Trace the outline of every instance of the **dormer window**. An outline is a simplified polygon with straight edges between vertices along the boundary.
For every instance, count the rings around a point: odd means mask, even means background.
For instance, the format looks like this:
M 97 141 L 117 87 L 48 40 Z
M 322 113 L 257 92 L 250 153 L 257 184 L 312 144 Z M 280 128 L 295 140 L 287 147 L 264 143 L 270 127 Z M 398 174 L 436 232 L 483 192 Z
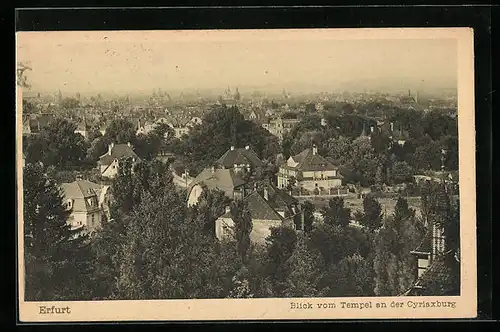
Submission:
M 93 199 L 92 198 L 88 198 L 87 201 L 87 203 L 90 205 L 88 206 L 93 206 Z
M 69 209 L 73 208 L 72 207 L 72 201 L 73 200 L 69 199 L 66 204 L 66 207 Z

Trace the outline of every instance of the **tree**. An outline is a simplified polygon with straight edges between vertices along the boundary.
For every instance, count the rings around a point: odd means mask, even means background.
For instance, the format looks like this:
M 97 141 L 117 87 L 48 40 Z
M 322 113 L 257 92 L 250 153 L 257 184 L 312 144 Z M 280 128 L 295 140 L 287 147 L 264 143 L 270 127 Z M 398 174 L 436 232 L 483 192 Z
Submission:
M 245 119 L 237 107 L 229 107 L 221 106 L 213 109 L 204 116 L 203 125 L 192 128 L 189 135 L 184 141 L 182 149 L 188 162 L 192 165 L 192 173 L 195 174 L 205 167 L 212 163 L 222 156 L 231 146 L 239 147 L 249 145 L 261 159 L 268 159 L 279 152 L 279 144 L 276 137 L 272 136 L 268 131 L 251 121 Z
M 248 257 L 247 257 L 251 242 L 250 237 L 253 227 L 252 218 L 247 206 L 246 207 L 245 201 L 233 201 L 230 206 L 230 210 L 232 218 L 234 222 L 234 231 L 235 237 L 237 244 L 237 250 L 240 255 L 241 259 L 244 264 L 248 261 Z
M 334 225 L 338 225 L 344 227 L 348 226 L 350 222 L 350 209 L 344 207 L 344 199 L 341 197 L 334 197 L 329 200 L 328 205 L 322 212 L 324 219 L 325 224 Z
M 134 144 L 136 136 L 136 130 L 134 124 L 127 120 L 123 119 L 116 119 L 111 122 L 106 130 L 105 136 L 112 142 L 116 144 L 123 144 L 130 143 Z
M 417 226 L 417 221 L 415 217 L 415 210 L 409 208 L 406 199 L 399 197 L 396 204 L 393 216 L 385 219 L 384 224 L 375 237 L 375 256 L 374 260 L 375 276 L 375 291 L 377 295 L 382 296 L 398 295 L 410 287 L 414 281 L 414 269 L 415 259 L 411 253 L 418 245 L 425 234 Z
M 371 230 L 374 230 L 378 228 L 382 225 L 382 212 L 381 214 L 382 209 L 380 203 L 376 199 L 369 195 L 367 195 L 363 200 L 363 217 L 361 220 L 361 224 Z
M 348 297 L 373 296 L 373 268 L 370 262 L 358 254 L 353 254 L 342 259 L 339 264 L 331 267 L 327 270 L 326 276 L 331 280 L 328 284 L 328 291 L 325 290 L 326 296 L 343 296 Z
M 215 298 L 228 297 L 232 288 L 232 278 L 240 267 L 238 260 L 223 246 L 218 244 L 216 240 L 206 235 L 203 231 L 203 223 L 186 207 L 183 195 L 174 190 L 166 191 L 161 195 L 154 196 L 148 193 L 144 194 L 141 201 L 130 215 L 126 228 L 126 239 L 121 248 L 121 254 L 120 275 L 118 281 L 118 291 L 121 299 L 164 299 Z
M 297 240 L 297 245 L 291 256 L 286 262 L 286 268 L 288 272 L 286 283 L 288 285 L 284 292 L 284 296 L 289 297 L 317 297 L 319 292 L 317 288 L 318 282 L 321 276 L 321 272 L 320 268 L 323 264 L 321 256 L 317 251 L 313 251 L 309 249 L 305 238 L 302 237 Z
M 76 237 L 68 222 L 69 212 L 64 205 L 62 193 L 56 183 L 52 179 L 45 177 L 43 167 L 38 164 L 27 164 L 23 171 L 23 192 L 25 264 L 25 300 L 30 301 L 55 301 L 85 299 L 88 295 L 83 281 L 89 272 L 88 259 L 85 236 Z
M 27 88 L 31 88 L 31 86 L 28 82 L 26 75 L 26 71 L 31 71 L 32 69 L 30 66 L 23 62 L 19 62 L 17 65 L 16 72 L 16 82 L 18 87 Z
M 297 233 L 291 228 L 286 226 L 270 227 L 271 234 L 266 238 L 267 264 L 267 275 L 270 276 L 272 284 L 275 285 L 282 283 L 286 280 L 287 275 L 287 271 L 285 263 L 292 255 L 297 242 Z
M 414 174 L 413 168 L 405 161 L 396 161 L 392 166 L 391 173 L 391 177 L 392 183 L 397 184 L 408 182 L 411 182 Z
M 83 161 L 86 156 L 87 144 L 82 136 L 75 133 L 76 125 L 65 119 L 57 118 L 42 129 L 39 136 L 28 142 L 27 150 L 28 154 L 27 159 L 34 161 L 42 161 L 44 165 L 53 165 L 64 166 L 72 164 L 77 164 Z M 30 146 L 32 144 L 35 146 Z
M 215 237 L 215 222 L 217 218 L 224 214 L 226 206 L 230 203 L 230 200 L 225 194 L 222 190 L 217 189 L 213 190 L 209 190 L 208 188 L 204 187 L 198 200 L 197 206 L 198 212 L 201 217 L 205 223 L 204 229 L 207 233 L 213 237 Z
M 309 233 L 313 228 L 313 224 L 315 219 L 314 214 L 315 207 L 314 206 L 310 201 L 305 201 L 302 205 L 302 209 L 304 216 L 304 232 Z

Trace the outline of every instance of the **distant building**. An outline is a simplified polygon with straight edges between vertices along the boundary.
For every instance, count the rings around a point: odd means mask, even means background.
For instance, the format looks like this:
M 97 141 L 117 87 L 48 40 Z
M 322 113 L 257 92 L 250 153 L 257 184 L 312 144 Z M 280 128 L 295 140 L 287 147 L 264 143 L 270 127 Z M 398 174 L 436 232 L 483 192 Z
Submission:
M 246 182 L 232 169 L 223 169 L 214 167 L 206 168 L 192 180 L 188 188 L 188 207 L 198 203 L 197 202 L 202 192 L 205 188 L 209 190 L 218 189 L 224 192 L 226 196 L 232 199 L 242 199 L 245 194 L 245 186 Z
M 251 215 L 253 227 L 250 236 L 252 242 L 258 244 L 263 244 L 265 240 L 271 233 L 270 227 L 278 227 L 282 225 L 288 226 L 300 231 L 303 230 L 303 213 L 297 201 L 285 192 L 269 184 L 260 190 L 254 191 L 243 199 L 247 203 L 247 207 Z M 231 236 L 234 223 L 229 207 L 225 213 L 216 220 L 215 227 L 216 236 L 220 241 Z
M 184 135 L 187 135 L 194 126 L 199 125 L 203 122 L 201 118 L 196 116 L 192 117 L 188 117 L 179 115 L 176 116 L 172 115 L 167 115 L 156 120 L 155 123 L 162 123 L 166 124 L 173 129 L 176 138 L 180 138 Z
M 97 230 L 101 225 L 103 216 L 109 217 L 109 201 L 108 190 L 109 186 L 104 186 L 84 180 L 78 180 L 70 183 L 62 183 L 61 187 L 64 197 L 64 205 L 71 213 L 68 221 L 73 231 L 87 233 L 91 233 Z
M 147 121 L 142 121 L 140 118 L 137 122 L 137 126 L 136 135 L 137 135 L 141 134 L 146 135 L 153 131 L 155 127 L 155 123 L 154 123 Z
M 300 119 L 289 119 L 275 118 L 277 119 L 272 119 L 267 122 L 262 124 L 262 127 L 269 131 L 272 135 L 277 136 L 280 141 L 283 140 L 283 135 L 291 131 L 294 126 L 299 123 L 300 123 Z
M 85 118 L 80 122 L 79 122 L 76 129 L 75 128 L 75 133 L 82 135 L 85 138 L 87 138 L 91 128 L 88 124 Z
M 328 190 L 342 186 L 342 180 L 343 176 L 339 173 L 338 168 L 326 159 L 318 154 L 316 145 L 311 149 L 306 149 L 299 154 L 291 157 L 283 164 L 279 167 L 278 178 L 278 188 L 285 188 L 288 186 L 290 178 L 294 177 L 296 181 L 296 185 L 309 191 L 321 190 Z
M 118 174 L 118 170 L 120 166 L 121 161 L 126 158 L 130 158 L 133 164 L 140 162 L 140 159 L 134 151 L 130 143 L 126 144 L 117 144 L 111 143 L 108 147 L 108 152 L 100 157 L 98 163 L 101 176 L 108 178 L 114 178 Z

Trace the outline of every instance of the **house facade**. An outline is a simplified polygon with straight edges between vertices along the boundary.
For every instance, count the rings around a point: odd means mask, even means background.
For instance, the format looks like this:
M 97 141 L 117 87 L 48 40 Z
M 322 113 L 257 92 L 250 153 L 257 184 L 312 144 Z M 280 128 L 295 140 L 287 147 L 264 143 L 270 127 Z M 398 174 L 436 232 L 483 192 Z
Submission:
M 98 163 L 101 176 L 112 179 L 118 174 L 118 170 L 123 159 L 127 158 L 131 159 L 133 164 L 140 162 L 140 159 L 134 151 L 130 143 L 124 144 L 117 144 L 111 143 L 108 147 L 108 152 L 100 157 Z
M 62 183 L 61 186 L 64 198 L 63 204 L 71 213 L 68 220 L 72 230 L 77 234 L 86 233 L 91 233 L 99 229 L 104 215 L 109 218 L 109 205 L 107 193 L 108 187 L 97 184 L 84 180 L 78 180 L 70 183 Z
M 316 190 L 321 191 L 325 191 L 342 186 L 342 181 L 343 177 L 339 172 L 337 167 L 327 160 L 318 154 L 316 145 L 311 149 L 307 149 L 297 155 L 291 157 L 283 164 L 279 167 L 278 176 L 278 188 L 282 189 L 288 187 L 292 177 L 296 181 L 295 185 L 304 189 L 312 192 Z
M 232 145 L 229 150 L 220 157 L 217 161 L 217 165 L 223 168 L 228 169 L 232 169 L 237 173 L 242 171 L 252 173 L 256 170 L 264 166 L 264 164 L 255 152 L 248 145 L 244 148 L 236 148 Z
M 274 187 L 269 186 L 260 190 L 256 190 L 243 199 L 245 202 L 251 217 L 253 227 L 250 236 L 250 240 L 255 244 L 261 245 L 265 243 L 265 239 L 271 234 L 271 228 L 283 225 L 299 230 L 303 230 L 303 213 L 298 203 L 290 196 Z M 234 222 L 229 208 L 227 208 L 225 213 L 216 220 L 215 225 L 215 232 L 216 236 L 220 241 L 234 236 Z
M 188 188 L 188 207 L 197 204 L 200 196 L 205 189 L 211 190 L 216 189 L 223 191 L 228 198 L 235 199 L 242 199 L 245 195 L 245 185 L 246 183 L 234 170 L 230 169 L 218 168 L 214 166 L 206 168 L 192 180 Z

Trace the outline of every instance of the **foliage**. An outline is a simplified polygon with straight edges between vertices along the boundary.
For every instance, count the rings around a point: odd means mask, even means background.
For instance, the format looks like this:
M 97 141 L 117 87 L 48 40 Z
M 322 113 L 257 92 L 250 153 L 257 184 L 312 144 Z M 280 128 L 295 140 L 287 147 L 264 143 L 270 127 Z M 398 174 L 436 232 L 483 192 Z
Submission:
M 76 234 L 72 231 L 68 222 L 69 213 L 63 205 L 63 197 L 61 191 L 54 181 L 46 176 L 41 165 L 37 164 L 27 164 L 23 171 L 24 229 L 25 263 L 25 300 L 30 301 L 74 300 L 89 297 L 85 281 L 89 273 L 89 255 L 86 245 L 86 236 L 75 237 Z
M 136 129 L 133 123 L 127 120 L 123 119 L 114 119 L 109 125 L 106 130 L 105 137 L 110 141 L 116 144 L 122 144 L 131 143 L 135 145 L 136 133 Z
M 234 232 L 237 245 L 237 250 L 240 255 L 242 262 L 245 263 L 247 262 L 247 258 L 248 250 L 250 247 L 250 235 L 253 229 L 252 218 L 247 206 L 246 207 L 245 201 L 233 201 L 230 206 L 230 210 L 232 218 L 234 222 Z
M 378 228 L 382 225 L 382 210 L 381 205 L 376 199 L 369 195 L 366 195 L 363 200 L 363 215 L 360 221 L 361 224 L 371 230 L 374 230 Z
M 57 118 L 41 129 L 40 135 L 27 139 L 25 147 L 27 161 L 32 162 L 36 162 L 40 161 L 45 165 L 49 166 L 52 165 L 65 166 L 84 162 L 86 156 L 87 144 L 82 136 L 75 133 L 76 125 L 65 119 Z
M 237 107 L 231 107 L 221 106 L 214 109 L 205 116 L 203 120 L 203 126 L 196 126 L 191 130 L 189 135 L 183 143 L 182 150 L 192 168 L 191 173 L 196 174 L 203 168 L 211 164 L 223 155 L 231 146 L 240 147 L 249 145 L 262 159 L 267 159 L 278 152 L 279 146 L 277 139 L 264 129 L 253 122 L 245 119 L 239 111 Z
M 334 197 L 329 200 L 328 205 L 322 212 L 324 219 L 325 224 L 334 225 L 338 225 L 344 227 L 348 226 L 351 218 L 350 213 L 350 209 L 344 206 L 344 199 L 341 197 Z
M 379 296 L 387 296 L 398 295 L 410 287 L 414 281 L 415 258 L 410 252 L 416 248 L 425 234 L 418 228 L 414 210 L 409 208 L 406 200 L 400 197 L 396 204 L 394 215 L 385 219 L 384 224 L 375 237 L 375 252 L 374 265 L 376 277 L 375 278 L 375 293 Z

